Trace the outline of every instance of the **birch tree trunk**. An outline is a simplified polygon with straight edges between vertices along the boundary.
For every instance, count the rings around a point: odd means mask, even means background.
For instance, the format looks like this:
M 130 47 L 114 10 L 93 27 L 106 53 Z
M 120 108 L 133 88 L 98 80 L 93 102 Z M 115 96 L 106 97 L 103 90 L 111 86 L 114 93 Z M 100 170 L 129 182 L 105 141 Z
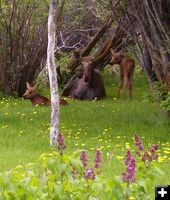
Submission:
M 50 145 L 55 145 L 57 141 L 56 141 L 59 131 L 59 98 L 58 87 L 56 70 L 55 63 L 54 52 L 56 36 L 56 29 L 57 9 L 57 0 L 50 0 L 50 5 L 48 21 L 48 38 L 47 57 L 47 64 L 49 75 L 50 86 L 51 98 L 51 115 L 50 134 Z

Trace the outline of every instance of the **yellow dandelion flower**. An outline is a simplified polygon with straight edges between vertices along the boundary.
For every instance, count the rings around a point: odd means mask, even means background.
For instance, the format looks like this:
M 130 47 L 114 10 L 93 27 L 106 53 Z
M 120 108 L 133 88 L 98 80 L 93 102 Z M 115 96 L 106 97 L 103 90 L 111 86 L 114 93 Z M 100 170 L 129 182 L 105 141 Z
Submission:
M 123 156 L 116 156 L 116 159 L 120 160 L 124 158 Z
M 158 162 L 163 162 L 164 159 L 160 156 L 158 158 Z
M 24 131 L 22 130 L 18 133 L 22 134 Z
M 137 199 L 133 197 L 129 197 L 129 200 L 135 200 Z
M 170 154 L 170 152 L 168 151 L 164 151 L 165 154 Z
M 167 159 L 168 157 L 167 156 L 163 156 L 163 159 Z

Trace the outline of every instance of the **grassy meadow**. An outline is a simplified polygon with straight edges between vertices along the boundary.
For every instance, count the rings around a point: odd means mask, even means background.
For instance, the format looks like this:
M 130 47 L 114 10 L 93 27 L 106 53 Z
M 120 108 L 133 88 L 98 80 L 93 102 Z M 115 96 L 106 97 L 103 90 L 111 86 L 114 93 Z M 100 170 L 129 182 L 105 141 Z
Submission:
M 167 184 L 170 179 L 169 169 L 170 167 L 170 141 L 169 137 L 170 129 L 170 121 L 164 112 L 160 108 L 158 103 L 152 101 L 146 78 L 141 74 L 135 75 L 133 99 L 123 98 L 117 99 L 117 92 L 118 80 L 112 77 L 109 73 L 105 73 L 106 94 L 106 98 L 99 101 L 88 101 L 68 100 L 70 105 L 61 107 L 60 112 L 60 131 L 64 134 L 67 147 L 66 151 L 71 154 L 76 149 L 87 149 L 92 160 L 96 149 L 102 149 L 103 159 L 103 170 L 107 177 L 113 174 L 120 174 L 123 169 L 123 159 L 127 148 L 131 148 L 133 153 L 135 154 L 136 147 L 134 146 L 133 139 L 134 134 L 137 133 L 142 137 L 144 145 L 147 147 L 154 143 L 158 143 L 160 147 L 160 156 L 158 161 L 162 170 L 165 170 L 165 176 L 161 176 L 159 180 L 157 180 L 159 184 Z M 30 100 L 2 98 L 0 101 L 0 171 L 2 172 L 10 169 L 18 165 L 36 161 L 39 157 L 41 153 L 52 151 L 49 145 L 49 133 L 50 111 L 50 107 L 33 107 Z

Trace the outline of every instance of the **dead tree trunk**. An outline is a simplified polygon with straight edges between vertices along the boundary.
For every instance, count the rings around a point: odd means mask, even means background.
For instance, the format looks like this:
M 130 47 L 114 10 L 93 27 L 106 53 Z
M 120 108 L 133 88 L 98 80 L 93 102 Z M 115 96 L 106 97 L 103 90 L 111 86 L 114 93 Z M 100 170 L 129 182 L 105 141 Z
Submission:
M 89 55 L 91 51 L 99 40 L 110 27 L 112 25 L 113 21 L 113 16 L 111 12 L 109 12 L 106 17 L 106 18 L 101 27 L 94 37 L 89 43 L 85 49 L 84 49 L 80 52 L 81 56 L 85 56 Z M 75 70 L 78 66 L 80 64 L 78 60 L 73 56 L 70 62 L 69 63 L 67 68 L 71 70 L 71 72 L 74 72 Z
M 165 2 L 156 0 L 155 1 L 151 0 L 152 1 L 144 0 L 142 2 L 142 4 L 137 0 L 136 1 L 130 0 L 131 4 L 129 8 L 129 14 L 135 17 L 136 22 L 135 25 L 134 29 L 138 32 L 140 31 L 140 36 L 141 34 L 142 38 L 138 38 L 138 42 L 144 45 L 145 50 L 149 56 L 151 61 L 150 63 L 152 67 L 151 68 L 156 77 L 160 82 L 160 83 L 168 85 L 167 86 L 168 90 L 170 90 L 170 67 L 169 63 L 170 59 L 170 53 L 169 49 L 170 43 L 170 38 L 168 33 L 169 29 L 168 21 L 165 19 L 167 18 L 163 15 L 167 14 L 168 17 L 168 11 L 166 14 L 166 8 L 165 10 L 166 5 L 170 5 L 169 4 L 167 0 L 163 1 Z M 151 74 L 146 67 L 146 71 L 149 77 Z M 165 14 L 160 14 L 163 13 Z
M 106 40 L 104 44 L 103 48 L 102 48 L 96 53 L 94 63 L 94 67 L 100 70 L 102 70 L 109 62 L 111 58 L 111 55 L 110 50 L 111 48 L 117 51 L 120 51 L 122 49 L 123 45 L 123 39 L 126 35 L 121 26 L 116 26 L 118 27 L 114 30 L 113 35 L 106 39 Z

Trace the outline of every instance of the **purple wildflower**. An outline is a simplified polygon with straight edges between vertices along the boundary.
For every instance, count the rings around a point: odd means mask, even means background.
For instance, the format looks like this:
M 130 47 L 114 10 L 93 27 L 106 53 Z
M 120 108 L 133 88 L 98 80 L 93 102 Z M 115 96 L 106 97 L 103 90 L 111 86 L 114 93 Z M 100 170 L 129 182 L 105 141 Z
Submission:
M 149 150 L 151 154 L 155 153 L 158 149 L 158 145 L 157 144 L 153 144 L 150 149 L 151 150 Z
M 96 153 L 94 161 L 94 168 L 96 168 L 96 169 L 100 167 L 100 164 L 102 160 L 101 159 L 101 152 L 98 150 L 96 150 Z
M 141 138 L 136 134 L 135 135 L 135 143 L 138 148 L 138 151 L 137 149 L 136 153 L 141 159 L 145 164 L 146 167 L 148 167 L 150 163 L 154 160 L 157 160 L 158 158 L 157 149 L 158 151 L 158 146 L 157 144 L 153 144 L 150 148 L 149 150 L 145 151 L 144 150 Z
M 81 152 L 80 158 L 84 167 L 84 178 L 86 179 L 90 179 L 94 180 L 96 177 L 96 175 L 100 173 L 99 168 L 100 170 L 100 164 L 102 160 L 101 159 L 101 152 L 98 150 L 96 150 L 96 152 L 94 160 L 94 165 L 91 169 L 88 165 L 88 156 L 86 151 L 85 150 Z
M 84 178 L 89 179 L 90 179 L 94 180 L 96 176 L 95 175 L 94 169 L 92 168 L 86 168 L 85 172 L 84 173 Z
M 142 154 L 141 158 L 143 162 L 144 160 L 145 164 L 148 163 L 147 166 L 148 168 L 149 164 L 150 163 L 154 160 L 157 160 L 158 159 L 158 155 L 155 149 L 152 149 L 152 146 L 149 151 L 145 151 L 143 155 Z
M 139 151 L 142 151 L 144 149 L 143 146 L 142 141 L 139 135 L 135 134 L 135 138 L 134 136 L 136 146 L 138 147 Z
M 149 151 L 145 151 L 143 155 L 141 157 L 142 161 L 145 161 L 143 162 L 148 161 L 150 160 L 150 156 L 148 152 Z
M 132 156 L 130 150 L 128 150 L 126 154 L 125 164 L 126 166 L 126 172 L 123 172 L 122 174 L 122 178 L 124 182 L 131 183 L 135 181 L 136 168 L 136 164 L 135 160 Z
M 57 146 L 59 151 L 62 156 L 65 148 L 66 148 L 64 140 L 64 137 L 60 132 L 57 137 Z
M 141 153 L 138 149 L 136 152 L 136 153 L 140 158 L 142 154 Z
M 88 156 L 86 151 L 82 151 L 80 157 L 81 160 L 84 167 L 85 169 L 88 165 Z

